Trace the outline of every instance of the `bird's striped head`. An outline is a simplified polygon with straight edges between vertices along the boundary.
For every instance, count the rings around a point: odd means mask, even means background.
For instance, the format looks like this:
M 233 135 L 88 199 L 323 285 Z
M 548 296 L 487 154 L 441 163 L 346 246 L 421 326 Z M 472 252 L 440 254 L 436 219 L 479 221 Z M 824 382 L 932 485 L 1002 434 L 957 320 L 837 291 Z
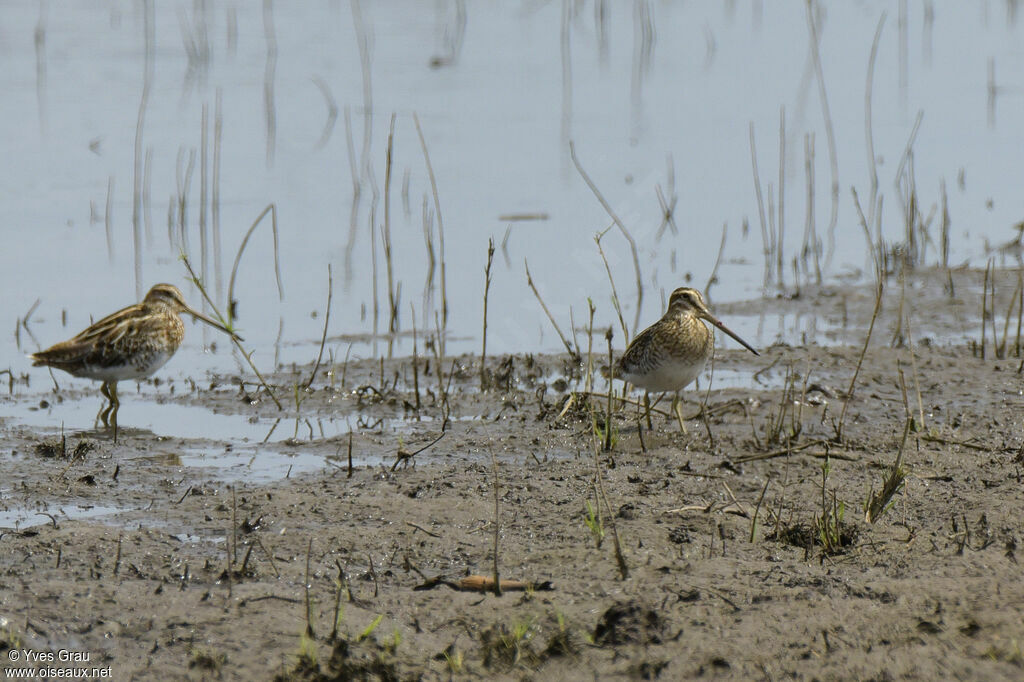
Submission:
M 680 287 L 673 291 L 669 300 L 669 309 L 666 315 L 677 316 L 691 315 L 709 322 L 730 336 L 755 355 L 760 355 L 754 348 L 726 326 L 711 313 L 700 292 L 690 287 Z
M 681 287 L 674 290 L 670 296 L 668 309 L 675 314 L 681 314 L 689 311 L 693 314 L 700 316 L 709 315 L 710 313 L 701 293 L 695 289 L 688 287 Z

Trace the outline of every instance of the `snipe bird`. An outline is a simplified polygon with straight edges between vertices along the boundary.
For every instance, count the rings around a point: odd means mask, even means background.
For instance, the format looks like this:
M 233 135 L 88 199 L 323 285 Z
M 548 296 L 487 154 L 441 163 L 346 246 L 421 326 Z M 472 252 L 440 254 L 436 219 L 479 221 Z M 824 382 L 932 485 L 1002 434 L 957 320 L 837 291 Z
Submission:
M 693 382 L 703 370 L 714 349 L 714 328 L 707 325 L 705 321 L 722 330 L 755 355 L 760 355 L 753 347 L 728 328 L 710 312 L 700 292 L 690 287 L 681 287 L 672 292 L 667 310 L 662 318 L 635 337 L 615 364 L 613 375 L 649 392 L 678 392 Z
M 108 402 L 98 415 L 104 426 L 112 427 L 115 443 L 117 438 L 117 414 L 119 406 L 117 383 L 122 380 L 139 379 L 150 376 L 165 364 L 179 348 L 184 336 L 184 325 L 179 315 L 185 313 L 236 338 L 234 332 L 221 323 L 191 308 L 178 288 L 169 284 L 157 284 L 151 288 L 142 302 L 125 308 L 103 318 L 72 338 L 31 355 L 34 366 L 48 366 L 69 372 L 72 376 L 102 381 L 101 392 Z

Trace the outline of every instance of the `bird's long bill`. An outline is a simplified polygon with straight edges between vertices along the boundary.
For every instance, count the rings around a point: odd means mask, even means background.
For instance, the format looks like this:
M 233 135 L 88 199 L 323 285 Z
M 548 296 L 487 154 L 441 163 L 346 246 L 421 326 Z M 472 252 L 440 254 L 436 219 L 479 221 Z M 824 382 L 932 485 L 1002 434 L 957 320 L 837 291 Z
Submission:
M 221 323 L 191 308 L 189 308 L 185 311 L 194 318 L 207 324 L 227 334 L 232 337 L 242 341 L 243 339 L 224 325 Z
M 708 314 L 704 314 L 703 316 L 717 327 L 727 334 L 755 355 L 759 356 L 760 354 L 749 344 L 723 324 L 722 322 L 712 315 Z

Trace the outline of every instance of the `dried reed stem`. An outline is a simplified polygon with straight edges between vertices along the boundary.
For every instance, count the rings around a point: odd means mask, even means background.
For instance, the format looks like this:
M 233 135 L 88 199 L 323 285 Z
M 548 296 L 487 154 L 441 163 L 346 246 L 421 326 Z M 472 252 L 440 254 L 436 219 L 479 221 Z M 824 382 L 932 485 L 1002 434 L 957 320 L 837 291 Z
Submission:
M 636 242 L 600 191 L 583 168 L 576 155 L 574 143 L 571 139 L 569 143 L 570 155 L 579 174 L 626 239 L 630 247 L 636 279 L 637 293 L 637 309 L 633 328 L 635 332 L 638 328 L 643 299 L 643 286 Z
M 486 367 L 487 329 L 488 301 L 490 285 L 491 285 L 491 271 L 495 250 L 493 238 L 489 238 L 488 243 L 487 256 L 485 270 L 485 285 L 483 299 L 482 347 L 481 353 L 480 372 L 480 390 L 485 391 L 488 386 Z
M 578 362 L 579 358 L 578 351 L 574 350 L 572 346 L 560 329 L 555 319 L 541 297 L 532 279 L 528 266 L 528 261 L 524 258 L 524 262 L 526 273 L 528 286 L 530 287 L 566 349 L 568 353 L 574 357 Z
M 883 284 L 880 278 L 876 283 L 876 299 L 868 331 L 853 375 L 844 401 L 835 435 L 835 440 L 839 442 L 842 438 L 842 432 L 849 403 L 853 398 L 857 378 L 867 351 L 877 317 L 881 307 L 883 288 Z

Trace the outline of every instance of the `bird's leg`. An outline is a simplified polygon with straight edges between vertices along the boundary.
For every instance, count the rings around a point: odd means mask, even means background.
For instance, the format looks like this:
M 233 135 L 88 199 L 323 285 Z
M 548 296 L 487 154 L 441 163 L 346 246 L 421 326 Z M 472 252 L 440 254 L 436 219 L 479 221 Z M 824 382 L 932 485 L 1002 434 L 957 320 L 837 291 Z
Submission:
M 113 430 L 113 438 L 115 444 L 117 441 L 117 415 L 120 403 L 117 394 L 117 382 L 110 382 L 111 410 L 109 416 L 111 426 Z
M 109 392 L 109 382 L 103 382 L 101 385 L 101 392 L 105 399 L 105 401 L 97 415 L 97 419 L 102 423 L 104 427 L 108 427 L 108 417 L 113 405 L 113 401 Z
M 645 413 L 645 417 L 647 422 L 647 426 L 649 431 L 653 430 L 651 418 L 651 411 L 652 407 L 650 401 L 649 392 L 645 390 L 644 397 Z
M 643 435 L 642 417 L 640 403 L 638 399 L 636 402 L 636 421 L 638 430 L 638 434 L 643 451 L 646 452 L 646 449 L 644 444 Z
M 688 435 L 688 433 L 682 413 L 682 403 L 678 391 L 673 397 L 672 406 L 672 412 L 676 417 L 680 426 L 681 430 L 684 435 Z

